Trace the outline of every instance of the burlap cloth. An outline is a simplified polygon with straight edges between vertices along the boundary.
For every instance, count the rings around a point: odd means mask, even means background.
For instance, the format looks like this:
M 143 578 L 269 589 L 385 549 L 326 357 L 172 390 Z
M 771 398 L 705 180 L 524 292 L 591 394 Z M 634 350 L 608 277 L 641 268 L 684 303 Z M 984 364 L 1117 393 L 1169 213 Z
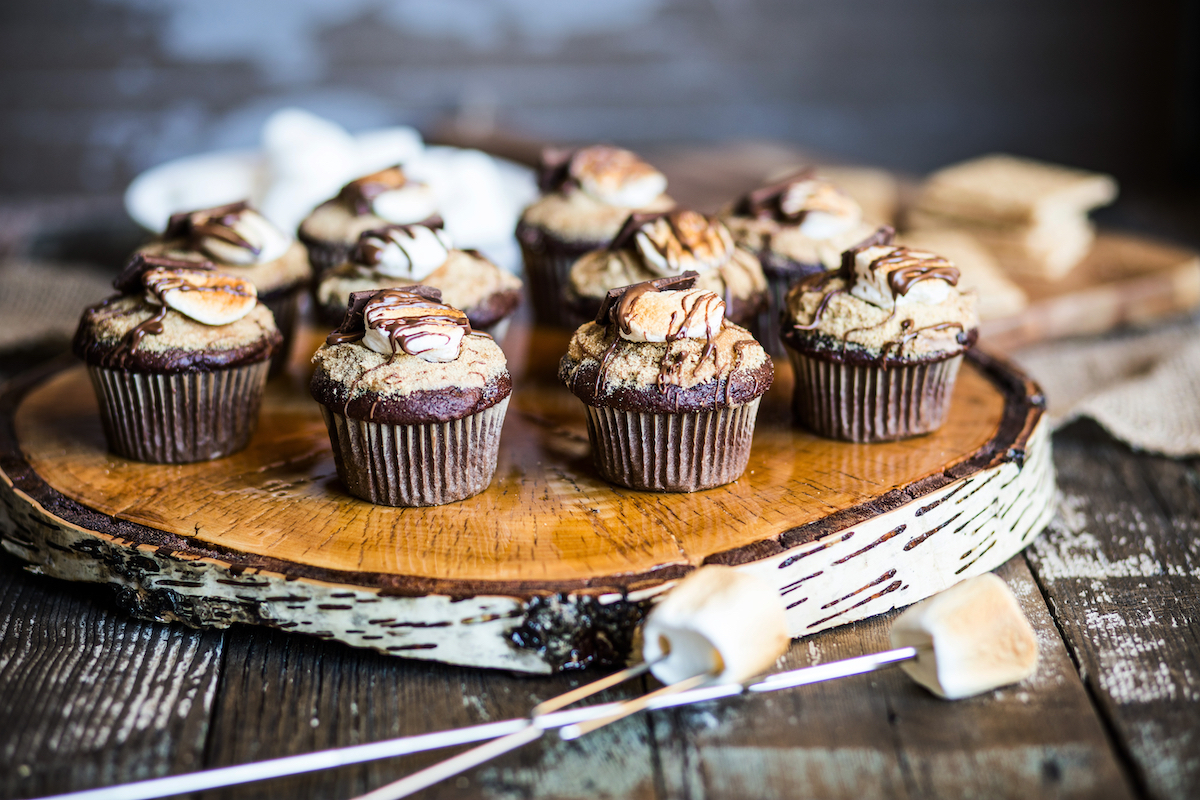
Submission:
M 1200 456 L 1200 317 L 1143 331 L 1124 332 L 1097 338 L 1052 342 L 1030 347 L 1013 354 L 1014 360 L 1042 384 L 1048 398 L 1051 423 L 1057 427 L 1080 417 L 1091 417 L 1115 437 L 1134 448 L 1175 457 Z M 72 335 L 83 307 L 112 293 L 111 278 L 95 267 L 19 260 L 0 261 L 0 350 L 10 351 L 31 343 L 55 339 L 67 340 Z

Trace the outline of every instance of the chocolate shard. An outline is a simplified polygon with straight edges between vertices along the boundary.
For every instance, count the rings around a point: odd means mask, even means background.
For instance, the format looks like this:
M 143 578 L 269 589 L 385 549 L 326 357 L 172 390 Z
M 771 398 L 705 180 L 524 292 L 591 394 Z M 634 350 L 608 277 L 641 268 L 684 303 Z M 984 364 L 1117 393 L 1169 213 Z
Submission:
M 571 148 L 559 148 L 547 147 L 542 150 L 537 170 L 537 182 L 540 193 L 547 194 L 555 192 L 562 188 L 570 179 L 570 163 L 578 149 Z
M 699 275 L 696 271 L 686 271 L 679 275 L 660 278 L 609 290 L 602 302 L 594 322 L 604 325 L 614 322 L 612 315 L 626 293 L 633 290 L 643 293 L 649 291 L 666 291 L 691 289 Z
M 881 225 L 875 232 L 857 244 L 842 253 L 840 270 L 845 277 L 852 275 L 854 270 L 854 262 L 857 253 L 870 247 L 893 244 L 895 236 L 895 229 L 887 225 Z
M 663 212 L 634 212 L 627 218 L 609 246 L 609 251 L 616 251 L 633 246 L 635 236 L 644 225 L 667 216 L 673 212 L 665 211 Z
M 214 270 L 214 265 L 209 261 L 188 261 L 148 255 L 135 254 L 113 281 L 113 287 L 119 292 L 124 295 L 141 293 L 144 289 L 141 277 L 147 272 L 156 268 L 163 268 L 177 270 Z
M 741 197 L 734 205 L 733 213 L 737 216 L 759 218 L 775 218 L 780 219 L 784 217 L 780 204 L 783 196 L 789 188 L 796 183 L 816 178 L 815 168 L 805 167 L 774 183 L 756 189 Z
M 231 214 L 239 214 L 250 207 L 247 200 L 237 202 L 209 208 L 176 213 L 171 215 L 163 235 L 165 239 L 172 239 L 189 238 L 194 235 L 196 227 Z
M 419 284 L 385 289 L 359 291 L 350 293 L 346 315 L 341 324 L 327 337 L 326 342 L 331 345 L 345 342 L 365 332 L 364 308 L 378 295 L 385 292 L 406 292 L 414 294 L 432 302 L 442 303 L 442 295 L 439 289 L 429 286 Z

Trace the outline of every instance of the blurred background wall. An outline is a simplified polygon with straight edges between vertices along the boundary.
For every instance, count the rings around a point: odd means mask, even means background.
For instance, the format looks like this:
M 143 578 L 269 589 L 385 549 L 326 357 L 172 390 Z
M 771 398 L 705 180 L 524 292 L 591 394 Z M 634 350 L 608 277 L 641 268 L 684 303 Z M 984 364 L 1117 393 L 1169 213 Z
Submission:
M 300 105 L 355 129 L 410 122 L 430 134 L 454 122 L 461 129 L 504 132 L 551 141 L 609 140 L 638 147 L 750 137 L 795 143 L 834 157 L 920 173 L 981 151 L 1003 150 L 1115 173 L 1126 186 L 1178 186 L 1196 178 L 1199 100 L 1197 3 L 1184 0 L 1085 2 L 1006 0 L 606 0 L 597 3 L 544 0 L 42 0 L 0 4 L 0 191 L 9 196 L 119 192 L 136 172 L 167 159 L 209 149 L 254 145 L 266 115 L 284 105 Z

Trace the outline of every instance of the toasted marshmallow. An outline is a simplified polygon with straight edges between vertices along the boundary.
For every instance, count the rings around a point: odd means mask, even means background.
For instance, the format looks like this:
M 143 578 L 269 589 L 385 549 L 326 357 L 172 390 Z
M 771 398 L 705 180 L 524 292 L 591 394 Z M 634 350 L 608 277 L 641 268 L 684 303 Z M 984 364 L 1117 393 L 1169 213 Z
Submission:
M 438 213 L 438 207 L 435 195 L 427 184 L 410 181 L 400 188 L 382 192 L 370 201 L 372 213 L 394 224 L 410 224 L 426 220 Z
M 597 145 L 579 150 L 572 157 L 569 168 L 570 175 L 584 192 L 605 204 L 630 208 L 640 208 L 650 204 L 665 191 L 667 184 L 666 177 L 630 151 L 605 145 Z
M 643 657 L 647 662 L 666 657 L 650 669 L 662 683 L 675 683 L 697 675 L 710 675 L 722 682 L 741 682 L 765 671 L 786 651 L 789 641 L 783 604 L 777 592 L 757 577 L 726 566 L 708 565 L 696 570 L 681 581 L 652 609 L 643 627 Z
M 908 609 L 897 618 L 891 629 L 890 636 L 893 647 L 916 647 L 919 651 L 918 659 L 900 664 L 911 678 L 940 697 L 952 700 L 971 696 L 1022 680 L 1032 675 L 1036 669 L 1038 649 L 1035 633 L 1006 584 L 994 574 L 986 573 L 963 582 Z
M 282 257 L 294 241 L 265 217 L 244 202 L 173 215 L 166 232 L 167 237 L 186 235 L 196 249 L 219 262 L 243 266 L 270 262 Z
M 861 209 L 853 199 L 842 193 L 832 184 L 825 180 L 810 179 L 798 181 L 788 186 L 779 199 L 780 210 L 786 217 L 799 219 L 798 228 L 801 233 L 813 239 L 826 239 L 848 231 L 862 221 Z
M 200 323 L 212 326 L 226 325 L 245 317 L 257 304 L 257 293 L 253 284 L 243 279 L 206 269 L 170 269 L 159 267 L 146 271 L 142 277 L 146 301 L 151 304 L 171 308 Z
M 450 306 L 430 301 L 417 295 L 399 291 L 383 293 L 367 304 L 363 311 L 364 326 L 363 344 L 377 353 L 391 355 L 403 352 L 429 362 L 442 363 L 454 361 L 460 354 L 463 337 L 470 332 L 469 321 L 463 312 Z
M 359 263 L 384 276 L 420 282 L 446 262 L 453 245 L 449 233 L 421 225 L 409 225 L 401 227 L 384 228 L 364 233 L 356 249 L 355 258 Z
M 664 342 L 687 338 L 697 339 L 714 336 L 721 330 L 725 312 L 725 303 L 715 292 L 693 289 L 682 291 L 647 292 L 638 295 L 621 316 L 618 327 L 621 338 L 635 342 Z
M 731 258 L 734 248 L 732 236 L 724 224 L 717 220 L 693 211 L 683 210 L 660 217 L 644 225 L 635 236 L 636 245 L 647 267 L 657 275 L 672 276 L 690 270 L 702 273 L 725 264 Z
M 945 300 L 958 280 L 958 272 L 948 260 L 934 254 L 891 245 L 877 245 L 855 251 L 853 283 L 849 293 L 879 308 L 890 309 L 909 303 L 937 304 Z

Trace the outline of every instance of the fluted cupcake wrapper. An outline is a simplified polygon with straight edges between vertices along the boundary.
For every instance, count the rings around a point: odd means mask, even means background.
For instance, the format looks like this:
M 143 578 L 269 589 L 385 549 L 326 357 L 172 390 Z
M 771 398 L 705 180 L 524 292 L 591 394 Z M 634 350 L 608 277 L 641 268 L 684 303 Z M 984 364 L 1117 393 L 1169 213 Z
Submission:
M 761 397 L 743 405 L 695 412 L 671 413 L 633 412 L 604 407 L 585 406 L 594 464 L 606 480 L 636 489 L 665 492 L 690 492 L 711 488 L 735 481 L 744 471 L 748 462 L 756 417 Z
M 940 427 L 946 416 L 958 370 L 962 360 L 961 355 L 938 361 L 883 367 L 878 365 L 834 362 L 808 356 L 788 347 L 788 353 L 795 370 L 793 409 L 798 422 L 818 435 L 853 442 L 875 442 L 895 440 L 930 432 Z
M 301 235 L 300 240 L 306 247 L 310 264 L 313 270 L 314 287 L 323 274 L 345 262 L 348 258 L 353 247 L 352 243 L 333 242 L 313 239 Z
M 536 323 L 573 329 L 585 322 L 568 304 L 566 298 L 566 289 L 569 279 L 570 270 L 581 254 L 574 249 L 558 251 L 550 243 L 536 250 L 522 243 L 521 247 L 524 261 L 526 276 L 534 311 Z
M 442 505 L 470 497 L 483 491 L 490 483 L 496 467 L 501 430 L 509 399 L 479 412 L 457 420 L 408 425 L 396 425 L 356 420 L 322 406 L 322 411 L 328 430 L 339 478 L 351 494 L 378 505 L 415 507 Z
M 246 446 L 256 427 L 269 365 L 267 360 L 248 365 L 211 371 L 168 374 L 140 373 L 89 365 L 89 372 L 98 400 L 103 427 L 110 450 L 123 457 L 150 463 L 188 463 L 215 459 L 235 453 Z
M 269 376 L 273 377 L 283 371 L 287 366 L 297 324 L 299 303 L 304 287 L 298 287 L 292 290 L 263 298 L 262 302 L 272 312 L 276 325 L 282 336 L 282 343 L 270 360 Z

